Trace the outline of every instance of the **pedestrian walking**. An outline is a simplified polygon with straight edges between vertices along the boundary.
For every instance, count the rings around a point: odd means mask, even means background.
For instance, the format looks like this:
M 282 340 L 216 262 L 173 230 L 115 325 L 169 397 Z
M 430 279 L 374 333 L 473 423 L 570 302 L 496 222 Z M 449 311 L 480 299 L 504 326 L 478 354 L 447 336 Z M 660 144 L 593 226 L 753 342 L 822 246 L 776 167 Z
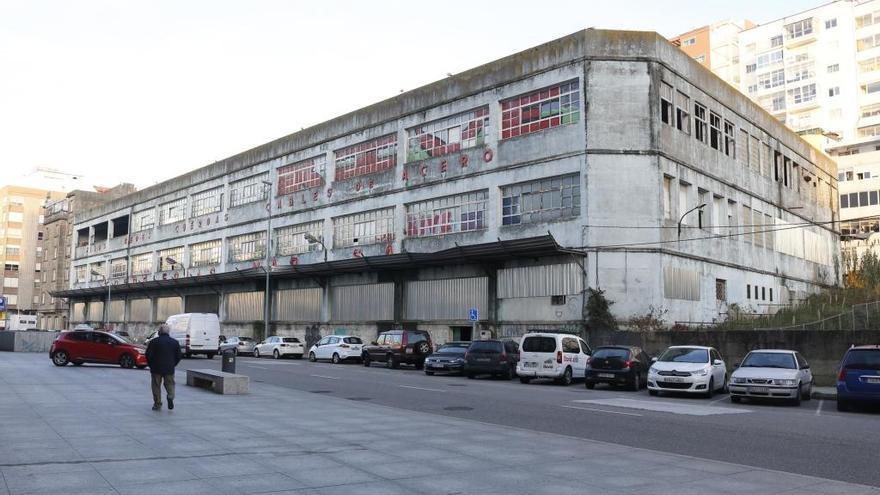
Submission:
M 146 356 L 151 374 L 151 384 L 153 400 L 153 410 L 158 411 L 162 408 L 161 387 L 163 383 L 166 391 L 168 410 L 174 409 L 175 386 L 174 378 L 175 368 L 181 359 L 180 343 L 169 335 L 169 327 L 163 323 L 159 328 L 157 337 L 149 341 L 146 351 Z

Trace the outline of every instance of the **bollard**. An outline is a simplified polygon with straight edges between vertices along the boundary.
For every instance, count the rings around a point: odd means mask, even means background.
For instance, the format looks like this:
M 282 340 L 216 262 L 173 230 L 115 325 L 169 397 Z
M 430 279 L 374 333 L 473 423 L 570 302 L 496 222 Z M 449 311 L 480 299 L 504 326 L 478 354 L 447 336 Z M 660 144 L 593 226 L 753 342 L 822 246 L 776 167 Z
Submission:
M 235 351 L 231 349 L 228 349 L 222 352 L 222 371 L 228 373 L 235 373 L 236 363 L 236 356 Z

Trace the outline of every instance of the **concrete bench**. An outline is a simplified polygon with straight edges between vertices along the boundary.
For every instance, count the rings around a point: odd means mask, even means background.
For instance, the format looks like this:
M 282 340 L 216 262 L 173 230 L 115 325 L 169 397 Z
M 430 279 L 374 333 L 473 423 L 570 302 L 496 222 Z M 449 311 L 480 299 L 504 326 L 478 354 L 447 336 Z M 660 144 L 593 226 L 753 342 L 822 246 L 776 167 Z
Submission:
M 191 386 L 210 389 L 219 394 L 229 394 L 234 395 L 248 393 L 249 377 L 244 375 L 235 374 L 209 369 L 186 370 L 187 381 L 187 386 Z

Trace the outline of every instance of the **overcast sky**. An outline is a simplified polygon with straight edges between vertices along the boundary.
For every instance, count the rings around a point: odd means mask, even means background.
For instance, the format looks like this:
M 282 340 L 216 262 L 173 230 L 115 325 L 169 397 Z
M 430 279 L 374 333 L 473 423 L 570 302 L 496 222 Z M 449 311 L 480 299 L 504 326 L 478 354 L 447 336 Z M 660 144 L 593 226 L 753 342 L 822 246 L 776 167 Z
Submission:
M 48 167 L 86 176 L 90 184 L 110 185 L 126 180 L 142 188 L 407 90 L 587 27 L 652 30 L 669 37 L 724 18 L 743 17 L 762 23 L 820 5 L 822 0 L 656 1 L 447 1 L 432 3 L 404 1 L 158 0 L 129 1 L 123 0 L 0 0 L 0 184 L 32 182 L 25 177 L 36 167 Z

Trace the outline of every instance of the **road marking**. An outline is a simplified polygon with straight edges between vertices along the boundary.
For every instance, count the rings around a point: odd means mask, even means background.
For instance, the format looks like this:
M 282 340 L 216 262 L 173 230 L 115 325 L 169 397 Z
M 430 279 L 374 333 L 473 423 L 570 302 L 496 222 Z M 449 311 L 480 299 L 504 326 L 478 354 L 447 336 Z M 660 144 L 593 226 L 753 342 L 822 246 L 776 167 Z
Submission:
M 312 374 L 309 376 L 314 377 L 337 380 L 341 378 L 339 377 L 328 376 L 322 375 Z
M 271 368 L 263 367 L 264 366 L 249 365 L 249 367 L 254 368 L 266 370 L 268 370 Z
M 447 392 L 447 390 L 441 389 L 427 388 L 415 386 L 401 385 L 398 386 L 401 388 L 414 389 L 418 390 L 434 392 Z
M 710 405 L 714 405 L 716 403 L 720 402 L 724 400 L 728 400 L 730 398 L 726 396 L 724 396 L 710 401 Z
M 624 415 L 629 416 L 642 417 L 642 414 L 614 411 L 593 408 L 562 405 L 561 407 L 565 408 L 581 410 L 599 412 L 613 414 Z
M 818 403 L 815 413 L 815 416 L 821 416 L 823 404 L 824 404 L 824 400 L 819 400 Z
M 751 413 L 752 411 L 747 409 L 727 407 L 713 407 L 688 403 L 677 403 L 658 400 L 645 400 L 613 398 L 611 399 L 581 400 L 574 400 L 575 403 L 645 410 L 695 416 L 704 416 L 726 414 L 736 414 Z

